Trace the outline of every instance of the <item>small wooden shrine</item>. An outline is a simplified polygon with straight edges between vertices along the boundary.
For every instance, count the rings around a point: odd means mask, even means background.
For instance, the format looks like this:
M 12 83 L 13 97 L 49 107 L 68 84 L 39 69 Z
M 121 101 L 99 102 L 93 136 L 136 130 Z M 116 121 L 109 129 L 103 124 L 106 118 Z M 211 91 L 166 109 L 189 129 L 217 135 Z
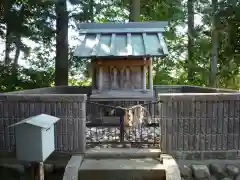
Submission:
M 153 86 L 152 57 L 161 57 L 167 55 L 168 51 L 162 33 L 167 25 L 167 22 L 132 22 L 130 23 L 83 23 L 79 25 L 80 33 L 80 43 L 75 52 L 75 56 L 87 59 L 91 59 L 90 72 L 92 79 L 92 92 L 91 99 L 97 100 L 110 99 L 149 99 L 153 98 Z

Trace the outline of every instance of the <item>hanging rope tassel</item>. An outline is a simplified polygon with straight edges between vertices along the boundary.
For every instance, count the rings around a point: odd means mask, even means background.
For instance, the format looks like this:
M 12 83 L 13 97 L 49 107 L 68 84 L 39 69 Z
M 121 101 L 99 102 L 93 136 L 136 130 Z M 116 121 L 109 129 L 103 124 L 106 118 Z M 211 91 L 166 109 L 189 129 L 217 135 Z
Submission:
M 141 130 L 141 129 L 143 125 L 148 123 L 149 119 L 151 120 L 151 116 L 148 110 L 142 106 L 140 105 L 135 105 L 130 108 L 126 108 L 125 111 L 124 122 L 125 132 L 128 137 L 129 135 L 129 129 L 132 128 L 136 129 Z M 147 117 L 146 119 L 144 115 L 145 111 L 147 113 Z

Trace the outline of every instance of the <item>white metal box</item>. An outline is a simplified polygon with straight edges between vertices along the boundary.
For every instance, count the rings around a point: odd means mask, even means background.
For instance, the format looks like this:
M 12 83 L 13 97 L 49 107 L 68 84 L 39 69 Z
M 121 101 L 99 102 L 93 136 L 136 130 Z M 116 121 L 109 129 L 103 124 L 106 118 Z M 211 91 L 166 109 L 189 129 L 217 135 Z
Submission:
M 55 149 L 55 140 L 54 125 L 59 119 L 59 118 L 52 116 L 44 114 L 41 114 L 36 116 L 25 119 L 15 124 L 14 124 L 10 126 L 15 126 L 16 151 L 16 155 L 18 160 L 22 161 L 33 162 L 42 162 L 46 160 Z

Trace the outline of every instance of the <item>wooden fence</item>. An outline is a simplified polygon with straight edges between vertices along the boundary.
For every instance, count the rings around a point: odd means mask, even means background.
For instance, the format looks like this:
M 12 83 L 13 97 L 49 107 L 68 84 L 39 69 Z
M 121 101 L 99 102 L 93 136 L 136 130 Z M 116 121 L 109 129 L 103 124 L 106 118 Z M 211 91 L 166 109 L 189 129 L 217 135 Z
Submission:
M 151 106 L 154 110 L 152 115 L 160 120 L 160 147 L 163 152 L 171 154 L 177 158 L 186 159 L 203 159 L 207 158 L 228 159 L 235 159 L 239 157 L 240 143 L 240 93 L 207 93 L 183 94 L 178 91 L 178 93 L 164 94 L 157 94 L 162 103 L 155 103 Z M 65 90 L 60 88 L 47 88 L 17 92 L 0 94 L 0 150 L 11 151 L 15 150 L 15 141 L 14 128 L 8 128 L 8 126 L 28 117 L 43 113 L 59 117 L 61 119 L 56 125 L 56 147 L 57 151 L 68 152 L 84 152 L 86 147 L 86 105 L 87 95 L 80 94 L 78 88 L 70 90 Z M 89 89 L 84 89 L 84 91 L 89 92 Z
M 87 98 L 86 95 L 50 94 L 9 94 L 0 94 L 0 150 L 9 151 L 15 150 L 15 138 L 14 127 L 8 127 L 11 125 L 26 118 L 33 116 L 38 115 L 42 113 L 58 117 L 60 118 L 60 121 L 56 123 L 56 137 L 55 142 L 57 151 L 78 152 L 84 152 L 86 144 L 85 142 L 86 116 L 86 104 L 85 102 Z
M 162 102 L 161 109 L 161 147 L 164 152 L 172 154 L 181 159 L 207 159 L 211 158 L 224 159 L 235 159 L 239 157 L 240 143 L 240 93 L 219 93 L 197 94 L 183 94 L 180 93 L 176 94 L 158 94 Z

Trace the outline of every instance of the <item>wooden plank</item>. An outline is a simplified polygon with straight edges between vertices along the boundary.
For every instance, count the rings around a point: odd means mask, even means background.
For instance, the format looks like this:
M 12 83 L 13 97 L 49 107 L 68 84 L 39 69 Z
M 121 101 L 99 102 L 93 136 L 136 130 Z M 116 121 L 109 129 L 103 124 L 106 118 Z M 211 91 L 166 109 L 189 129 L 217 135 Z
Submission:
M 87 129 L 88 128 L 99 127 L 107 128 L 108 127 L 114 127 L 119 128 L 120 126 L 120 119 L 119 122 L 115 122 L 95 123 L 93 122 L 92 124 L 91 122 L 86 124 Z M 147 123 L 149 124 L 144 124 L 144 127 L 153 127 L 158 128 L 160 125 L 160 123 Z M 126 126 L 124 127 L 129 127 L 127 126 Z
M 90 117 L 87 122 L 87 126 L 93 124 L 99 124 L 106 125 L 111 124 L 116 125 L 118 124 L 119 126 L 120 121 L 120 117 L 118 116 L 110 116 L 98 117 L 94 116 L 96 117 Z
M 107 117 L 103 117 L 102 121 L 103 119 L 103 123 L 107 123 L 106 124 L 110 123 L 114 123 L 119 124 L 120 122 L 120 117 L 116 117 L 112 116 L 111 118 L 111 116 L 109 117 L 105 116 Z
M 93 61 L 92 65 L 95 66 L 136 66 L 151 65 L 151 59 L 144 60 L 142 59 L 115 59 L 111 60 L 99 60 Z
M 154 148 L 156 148 L 154 147 L 159 148 L 159 142 L 157 141 L 153 142 L 155 141 L 150 142 L 148 141 L 139 141 L 141 142 L 135 141 L 127 141 L 119 142 L 119 140 L 115 140 L 111 141 L 112 140 L 105 140 L 107 141 L 93 142 L 86 142 L 86 144 L 91 145 L 89 146 L 93 145 L 92 148 L 93 146 L 104 145 L 130 145 L 131 143 L 131 147 L 136 147 L 134 146 L 141 147 L 142 145 L 146 145 L 153 146 Z

